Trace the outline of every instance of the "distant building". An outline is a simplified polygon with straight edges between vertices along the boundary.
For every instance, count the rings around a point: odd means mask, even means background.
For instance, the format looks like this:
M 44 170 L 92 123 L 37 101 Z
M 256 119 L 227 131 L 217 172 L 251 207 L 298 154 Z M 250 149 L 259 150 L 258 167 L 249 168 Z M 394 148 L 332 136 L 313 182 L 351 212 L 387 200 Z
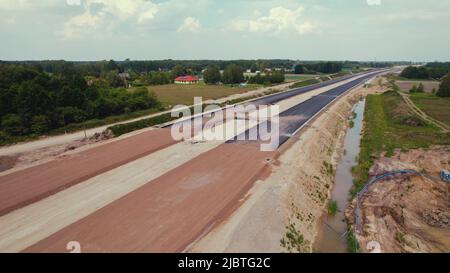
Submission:
M 179 76 L 181 77 L 177 77 L 174 82 L 176 83 L 174 84 L 197 84 L 199 82 L 199 78 L 194 76 Z
M 126 80 L 130 79 L 130 74 L 128 73 L 118 73 L 118 76 L 122 79 Z

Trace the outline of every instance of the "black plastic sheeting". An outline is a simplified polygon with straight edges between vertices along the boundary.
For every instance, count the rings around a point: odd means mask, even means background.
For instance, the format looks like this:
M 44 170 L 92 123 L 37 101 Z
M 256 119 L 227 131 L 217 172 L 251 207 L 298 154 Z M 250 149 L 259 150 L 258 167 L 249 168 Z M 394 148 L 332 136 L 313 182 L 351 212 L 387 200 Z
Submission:
M 372 72 L 363 77 L 357 79 L 338 87 L 332 89 L 319 95 L 315 96 L 310 99 L 299 104 L 283 112 L 279 116 L 279 144 L 277 148 L 284 144 L 295 132 L 336 98 L 352 88 L 385 71 Z M 267 142 L 260 139 L 270 139 L 270 136 L 258 134 L 261 126 L 267 126 L 261 131 L 271 133 L 271 127 L 275 125 L 268 122 L 265 124 L 259 125 L 250 129 L 226 143 L 247 142 Z M 267 105 L 268 102 L 275 103 L 278 99 L 282 100 L 321 87 L 316 85 L 287 92 L 295 95 L 280 96 L 282 95 L 265 98 L 254 103 L 257 105 Z M 257 140 L 249 140 L 249 135 L 257 136 Z

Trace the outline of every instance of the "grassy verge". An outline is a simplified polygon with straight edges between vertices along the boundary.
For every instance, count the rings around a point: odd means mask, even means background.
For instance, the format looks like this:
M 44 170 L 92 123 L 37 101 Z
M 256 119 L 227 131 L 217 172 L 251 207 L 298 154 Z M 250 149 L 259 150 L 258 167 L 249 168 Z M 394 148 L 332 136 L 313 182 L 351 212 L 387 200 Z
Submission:
M 361 141 L 361 149 L 358 160 L 358 165 L 353 168 L 355 176 L 355 185 L 351 192 L 353 196 L 365 185 L 369 178 L 369 169 L 382 152 L 386 152 L 387 157 L 393 155 L 395 149 L 400 149 L 404 150 L 420 148 L 426 148 L 432 145 L 450 145 L 450 134 L 441 132 L 438 128 L 422 120 L 410 111 L 408 107 L 397 92 L 390 91 L 380 95 L 370 95 L 367 97 L 364 121 L 365 127 Z
M 307 80 L 299 82 L 296 83 L 291 85 L 290 88 L 299 88 L 315 84 L 320 83 L 320 81 L 316 79 L 310 79 L 308 80 Z
M 359 253 L 360 251 L 360 247 L 358 242 L 352 230 L 350 230 L 348 231 L 347 240 L 347 251 L 350 253 Z
M 312 74 L 286 74 L 285 77 L 285 81 L 287 82 L 298 81 L 302 81 L 311 79 L 316 77 L 318 75 Z
M 445 98 L 439 97 L 433 94 L 421 93 L 411 93 L 411 99 L 417 107 L 418 107 L 428 115 L 435 119 L 444 123 L 450 127 L 450 98 Z
M 331 78 L 334 79 L 345 76 L 350 75 L 350 72 L 348 71 L 341 71 L 341 72 L 330 75 Z

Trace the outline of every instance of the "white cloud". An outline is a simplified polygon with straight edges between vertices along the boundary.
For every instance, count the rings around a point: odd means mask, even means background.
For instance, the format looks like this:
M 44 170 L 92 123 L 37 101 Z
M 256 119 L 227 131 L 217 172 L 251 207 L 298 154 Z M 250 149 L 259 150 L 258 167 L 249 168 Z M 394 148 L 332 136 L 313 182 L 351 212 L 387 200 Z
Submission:
M 28 6 L 32 3 L 28 0 L 0 0 L 0 10 L 10 11 L 15 10 L 22 9 L 27 6 Z
M 199 20 L 193 17 L 187 17 L 182 24 L 178 29 L 177 32 L 190 32 L 195 33 L 200 31 L 201 29 L 201 25 Z
M 82 2 L 84 9 L 83 13 L 70 18 L 64 25 L 63 35 L 65 39 L 76 38 L 99 31 L 111 31 L 117 23 L 128 21 L 135 23 L 143 23 L 154 18 L 158 11 L 158 6 L 151 1 L 139 0 L 84 0 Z
M 369 6 L 380 6 L 381 4 L 381 0 L 368 0 L 366 1 Z
M 98 14 L 91 14 L 88 10 L 82 14 L 71 18 L 68 22 L 65 23 L 63 33 L 65 39 L 77 38 L 81 37 L 87 34 L 91 34 L 95 31 L 99 29 L 103 24 L 103 19 L 102 15 Z
M 270 33 L 276 35 L 285 32 L 293 31 L 298 34 L 305 34 L 314 30 L 314 24 L 308 20 L 301 20 L 301 16 L 305 9 L 301 6 L 296 9 L 290 9 L 282 7 L 271 8 L 267 16 L 261 16 L 259 11 L 255 11 L 256 19 L 248 20 L 237 19 L 232 21 L 228 24 L 227 29 L 240 32 L 261 33 Z
M 45 1 L 27 0 L 0 0 L 0 11 L 21 11 L 28 10 L 43 9 L 60 5 L 65 4 L 65 0 L 49 0 Z
M 410 11 L 405 11 L 393 13 L 385 14 L 381 16 L 380 15 L 381 19 L 386 20 L 391 22 L 398 21 L 432 21 L 447 17 L 449 13 L 445 12 L 438 11 L 416 10 L 408 10 Z

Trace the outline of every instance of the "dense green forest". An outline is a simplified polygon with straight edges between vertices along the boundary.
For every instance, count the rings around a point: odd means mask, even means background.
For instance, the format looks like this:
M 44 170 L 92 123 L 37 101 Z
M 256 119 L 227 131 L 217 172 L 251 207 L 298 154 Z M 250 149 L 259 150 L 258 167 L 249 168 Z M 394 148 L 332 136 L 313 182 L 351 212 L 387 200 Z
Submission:
M 34 66 L 12 65 L 0 64 L 0 140 L 10 137 L 34 134 L 39 135 L 57 128 L 63 127 L 73 123 L 79 123 L 90 119 L 99 118 L 126 113 L 159 106 L 155 96 L 151 94 L 144 88 L 132 92 L 118 88 L 102 88 L 94 86 L 89 86 L 84 77 L 75 71 L 70 69 L 51 74 L 45 73 L 41 68 Z

